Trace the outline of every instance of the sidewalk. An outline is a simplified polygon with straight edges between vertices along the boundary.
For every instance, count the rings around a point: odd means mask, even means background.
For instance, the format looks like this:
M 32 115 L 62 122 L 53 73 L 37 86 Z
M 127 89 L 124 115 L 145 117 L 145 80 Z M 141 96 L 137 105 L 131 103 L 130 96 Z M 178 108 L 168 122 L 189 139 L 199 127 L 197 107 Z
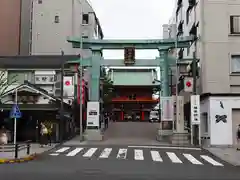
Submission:
M 55 146 L 58 144 L 53 144 L 50 146 L 48 146 L 41 148 L 39 144 L 35 143 L 37 144 L 31 144 L 30 152 L 29 156 L 27 153 L 27 149 L 24 149 L 18 152 L 18 157 L 19 158 L 15 159 L 15 152 L 4 152 L 4 149 L 0 149 L 0 164 L 3 163 L 8 163 L 23 162 L 35 159 L 36 156 L 52 149 L 56 147 Z
M 203 148 L 208 151 L 217 157 L 235 166 L 240 166 L 240 151 L 237 151 L 236 148 L 232 148 L 216 147 L 211 147 L 207 148 Z

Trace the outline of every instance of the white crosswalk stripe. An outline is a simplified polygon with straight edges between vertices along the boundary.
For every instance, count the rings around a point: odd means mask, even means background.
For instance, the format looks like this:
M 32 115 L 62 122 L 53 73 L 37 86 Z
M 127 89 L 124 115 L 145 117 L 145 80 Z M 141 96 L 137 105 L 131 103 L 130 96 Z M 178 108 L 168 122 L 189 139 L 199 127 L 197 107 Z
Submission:
M 90 148 L 84 155 L 83 153 L 83 157 L 90 157 L 96 152 L 98 148 Z
M 171 152 L 166 152 L 162 151 L 154 150 L 153 149 L 149 150 L 138 148 L 139 149 L 129 148 L 131 149 L 125 148 L 111 148 L 79 147 L 62 147 L 62 148 L 55 150 L 48 154 L 52 156 L 56 156 L 63 155 L 69 157 L 81 156 L 85 158 L 89 158 L 93 159 L 96 158 L 100 160 L 101 159 L 112 159 L 112 158 L 120 160 L 126 160 L 126 159 L 130 160 L 132 159 L 138 161 L 147 161 L 150 157 L 150 161 L 152 161 L 160 163 L 169 162 L 179 164 L 183 164 L 189 162 L 194 165 L 204 165 L 209 164 L 215 166 L 224 166 L 224 165 L 218 162 L 211 157 L 207 155 L 196 155 L 195 153 L 195 156 L 189 153 Z M 145 154 L 148 153 L 149 155 Z
M 208 162 L 215 166 L 222 166 L 224 165 L 216 161 L 212 158 L 208 156 L 204 155 L 201 155 L 201 159 L 202 158 Z
M 176 154 L 172 152 L 166 152 L 168 156 L 173 163 L 182 163 L 182 161 L 178 158 Z
M 183 156 L 185 156 L 185 158 L 189 160 L 192 164 L 201 165 L 203 164 L 190 154 L 185 154 L 184 152 Z
M 71 148 L 69 147 L 64 147 L 56 151 L 56 153 L 62 153 L 68 150 L 69 149 Z
M 134 159 L 137 160 L 144 160 L 143 151 L 144 150 L 135 149 L 134 152 Z
M 127 153 L 127 149 L 119 149 L 117 156 L 117 159 L 126 159 Z
M 66 156 L 74 156 L 78 154 L 79 152 L 83 150 L 83 148 L 77 148 L 67 154 Z
M 112 150 L 112 148 L 105 148 L 99 157 L 100 158 L 108 158 Z
M 153 161 L 163 162 L 162 158 L 161 157 L 159 152 L 157 151 L 150 151 L 152 159 L 153 159 Z

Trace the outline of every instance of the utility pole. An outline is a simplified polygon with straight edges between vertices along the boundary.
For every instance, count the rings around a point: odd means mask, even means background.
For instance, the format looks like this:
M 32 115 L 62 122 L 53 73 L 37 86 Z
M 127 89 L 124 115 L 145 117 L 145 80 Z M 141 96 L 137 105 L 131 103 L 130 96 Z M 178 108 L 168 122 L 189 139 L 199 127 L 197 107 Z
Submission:
M 197 83 L 196 85 L 197 81 L 197 66 L 196 53 L 196 49 L 193 53 L 192 69 L 193 83 L 193 95 L 196 95 L 197 93 Z
M 80 126 L 80 143 L 83 139 L 83 129 L 82 124 L 83 126 L 83 121 L 82 116 L 83 118 L 83 111 L 82 113 L 83 108 L 82 93 L 82 88 L 84 87 L 83 82 L 83 68 L 82 63 L 83 57 L 82 59 L 83 49 L 83 37 L 82 30 L 83 24 L 82 26 L 83 20 L 83 10 L 82 3 L 80 3 L 81 17 L 80 35 L 81 39 L 80 46 L 80 62 L 79 66 L 80 80 L 80 97 L 79 95 L 80 101 L 80 106 L 79 104 L 80 110 L 79 108 L 80 118 L 79 122 Z
M 61 82 L 60 80 L 61 84 L 61 92 L 60 96 L 61 100 L 60 115 L 60 142 L 64 141 L 63 140 L 63 131 L 64 129 L 63 124 L 64 126 L 63 120 L 64 122 L 63 118 L 64 106 L 63 102 L 64 104 L 63 100 L 64 90 L 63 91 L 64 85 L 63 86 L 64 82 L 64 62 L 62 59 L 61 66 Z M 61 56 L 64 56 L 64 51 L 61 51 Z

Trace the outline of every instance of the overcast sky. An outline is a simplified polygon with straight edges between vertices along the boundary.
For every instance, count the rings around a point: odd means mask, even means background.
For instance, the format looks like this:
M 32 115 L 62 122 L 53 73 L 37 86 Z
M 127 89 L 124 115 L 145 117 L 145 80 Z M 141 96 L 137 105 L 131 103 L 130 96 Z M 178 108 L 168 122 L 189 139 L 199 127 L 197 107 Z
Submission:
M 162 38 L 162 25 L 167 24 L 173 12 L 174 4 L 174 0 L 89 0 L 91 3 L 99 19 L 106 39 L 151 39 Z M 136 51 L 136 58 L 154 58 L 159 55 L 157 51 L 152 52 L 142 51 Z M 114 51 L 108 52 L 104 51 L 104 58 L 123 58 L 123 53 Z

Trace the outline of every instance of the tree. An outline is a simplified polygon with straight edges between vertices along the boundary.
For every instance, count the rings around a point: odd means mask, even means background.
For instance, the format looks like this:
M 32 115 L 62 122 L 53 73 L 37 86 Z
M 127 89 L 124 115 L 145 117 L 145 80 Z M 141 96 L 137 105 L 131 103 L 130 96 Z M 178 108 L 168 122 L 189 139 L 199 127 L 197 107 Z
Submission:
M 6 91 L 7 91 L 8 87 L 17 82 L 17 78 L 16 80 L 17 75 L 16 74 L 13 78 L 12 76 L 11 82 L 8 82 L 7 71 L 0 71 L 0 103 L 5 103 L 1 101 L 3 99 L 1 98 Z
M 110 103 L 112 99 L 114 93 L 113 90 L 113 83 L 109 77 L 108 76 L 106 68 L 102 68 L 101 71 L 101 80 L 102 88 L 102 92 L 101 96 L 102 94 L 103 107 L 104 109 L 108 109 Z

